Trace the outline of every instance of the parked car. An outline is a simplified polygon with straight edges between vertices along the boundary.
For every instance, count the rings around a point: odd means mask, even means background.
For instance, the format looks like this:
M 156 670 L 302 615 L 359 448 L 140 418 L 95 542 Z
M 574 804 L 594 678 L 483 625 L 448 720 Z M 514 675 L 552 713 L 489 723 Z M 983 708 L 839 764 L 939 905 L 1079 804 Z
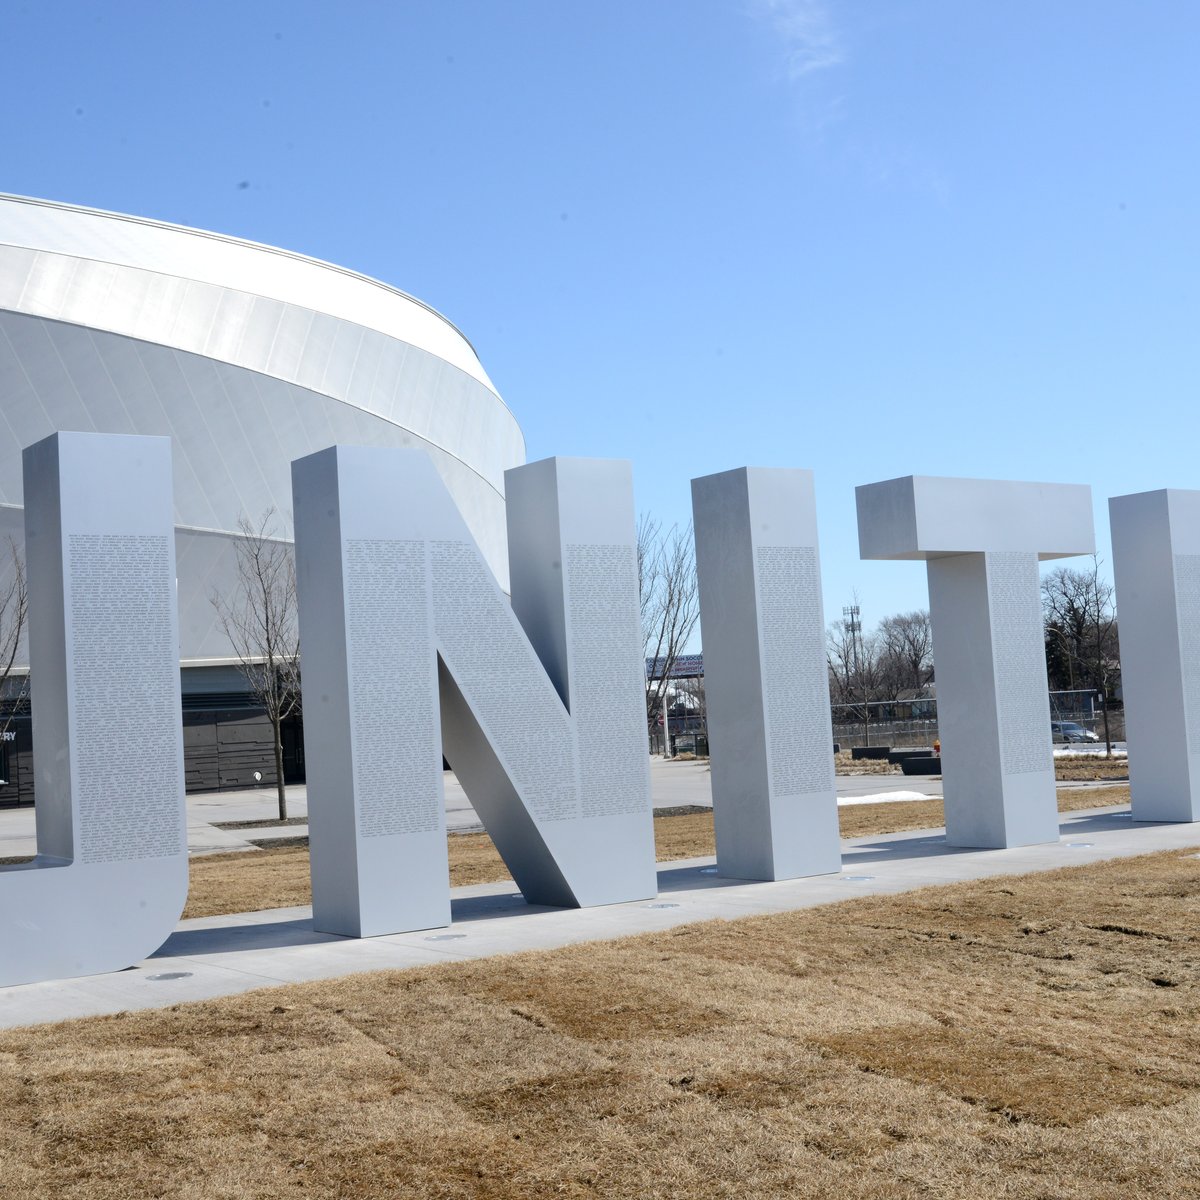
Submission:
M 1097 734 L 1074 722 L 1060 722 L 1056 721 L 1051 723 L 1052 737 L 1053 742 L 1079 743 L 1096 742 L 1100 740 Z

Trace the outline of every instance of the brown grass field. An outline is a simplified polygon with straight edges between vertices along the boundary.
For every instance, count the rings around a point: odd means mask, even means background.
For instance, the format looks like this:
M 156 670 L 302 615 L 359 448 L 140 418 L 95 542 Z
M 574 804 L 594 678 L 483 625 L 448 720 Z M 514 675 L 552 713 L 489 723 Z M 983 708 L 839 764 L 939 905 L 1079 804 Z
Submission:
M 190 863 L 190 887 L 185 919 L 310 904 L 309 861 L 306 843 L 252 852 L 243 851 L 193 858 Z M 941 826 L 944 820 L 941 800 L 858 805 L 839 809 L 842 837 L 857 837 Z M 712 812 L 657 817 L 655 821 L 656 852 L 659 862 L 715 854 Z M 486 833 L 450 835 L 449 842 L 450 878 L 452 886 L 496 882 L 508 879 L 510 875 Z M 1085 789 L 1059 795 L 1060 812 L 1129 802 L 1129 788 L 1118 787 Z
M 1200 859 L 1175 852 L 1026 876 L 981 881 L 773 916 L 699 924 L 621 941 L 281 988 L 177 1008 L 0 1033 L 0 1083 L 8 1106 L 0 1134 L 0 1196 L 60 1200 L 279 1198 L 658 1197 L 1065 1198 L 1200 1197 Z
M 1128 759 L 1117 759 L 1107 760 L 1102 757 L 1090 757 L 1080 756 L 1059 758 L 1055 760 L 1056 778 L 1061 781 L 1129 781 Z

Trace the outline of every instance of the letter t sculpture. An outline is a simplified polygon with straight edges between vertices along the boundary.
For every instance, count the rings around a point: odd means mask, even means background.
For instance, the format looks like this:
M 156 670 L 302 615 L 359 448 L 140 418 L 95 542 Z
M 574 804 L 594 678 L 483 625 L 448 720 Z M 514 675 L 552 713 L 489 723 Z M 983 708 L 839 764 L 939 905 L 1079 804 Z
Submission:
M 860 551 L 862 559 L 926 560 L 949 845 L 1006 848 L 1058 840 L 1059 833 L 1037 561 L 1095 552 L 1090 487 L 1073 485 L 911 476 L 856 488 Z

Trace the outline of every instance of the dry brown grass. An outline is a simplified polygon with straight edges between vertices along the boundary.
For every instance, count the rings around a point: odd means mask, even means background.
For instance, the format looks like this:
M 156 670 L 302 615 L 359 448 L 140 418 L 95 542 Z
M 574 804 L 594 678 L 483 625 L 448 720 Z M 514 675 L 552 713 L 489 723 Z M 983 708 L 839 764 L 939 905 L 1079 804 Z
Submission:
M 265 850 L 197 857 L 190 861 L 190 886 L 185 918 L 199 917 L 311 904 L 308 846 L 294 845 Z M 944 818 L 941 800 L 856 805 L 838 809 L 842 837 L 851 838 L 942 826 Z M 715 854 L 712 812 L 655 817 L 656 857 L 661 862 Z M 497 882 L 508 879 L 510 874 L 486 833 L 450 835 L 449 842 L 450 880 L 452 886 Z M 1081 789 L 1059 795 L 1059 811 L 1069 811 L 1129 802 L 1129 788 L 1117 787 Z
M 1106 759 L 1099 756 L 1061 756 L 1055 759 L 1055 778 L 1060 781 L 1128 781 L 1128 760 L 1123 758 Z M 885 760 L 853 760 L 848 749 L 835 755 L 835 772 L 840 775 L 900 775 L 902 771 L 899 765 L 890 764 Z
M 901 774 L 900 766 L 891 764 L 885 759 L 853 759 L 851 750 L 843 750 L 834 755 L 835 770 L 836 774 L 847 775 Z
M 1056 778 L 1060 781 L 1129 781 L 1128 760 L 1123 758 L 1106 759 L 1099 756 L 1063 756 L 1055 759 Z
M 189 859 L 189 890 L 183 918 L 202 917 L 311 904 L 308 845 L 301 845 L 197 857 Z
M 271 990 L 174 1009 L 0 1034 L 0 1083 L 8 1105 L 0 1136 L 0 1196 L 78 1200 L 168 1196 L 185 1200 L 303 1196 L 343 1198 L 730 1197 L 868 1198 L 1057 1197 L 1079 1200 L 1200 1196 L 1200 860 L 1175 852 L 1037 875 L 982 881 L 776 916 L 694 925 L 636 939 Z

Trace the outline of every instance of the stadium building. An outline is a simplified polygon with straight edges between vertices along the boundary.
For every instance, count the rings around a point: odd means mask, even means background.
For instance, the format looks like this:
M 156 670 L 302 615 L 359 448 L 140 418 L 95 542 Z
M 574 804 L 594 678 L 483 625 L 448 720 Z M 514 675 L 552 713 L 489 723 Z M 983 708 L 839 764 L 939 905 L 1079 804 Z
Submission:
M 162 222 L 20 197 L 0 196 L 0 508 L 0 534 L 23 544 L 21 450 L 57 430 L 166 435 L 172 437 L 186 771 L 189 791 L 275 781 L 268 726 L 247 692 L 210 597 L 231 594 L 235 583 L 238 519 L 276 510 L 283 535 L 290 537 L 290 462 L 333 443 L 424 448 L 430 454 L 498 578 L 507 587 L 503 471 L 526 461 L 523 435 L 464 335 L 428 305 L 376 280 L 299 254 Z M 32 799 L 28 717 L 17 716 L 0 745 L 0 803 Z M 285 736 L 285 778 L 303 779 L 303 752 L 297 724 Z

